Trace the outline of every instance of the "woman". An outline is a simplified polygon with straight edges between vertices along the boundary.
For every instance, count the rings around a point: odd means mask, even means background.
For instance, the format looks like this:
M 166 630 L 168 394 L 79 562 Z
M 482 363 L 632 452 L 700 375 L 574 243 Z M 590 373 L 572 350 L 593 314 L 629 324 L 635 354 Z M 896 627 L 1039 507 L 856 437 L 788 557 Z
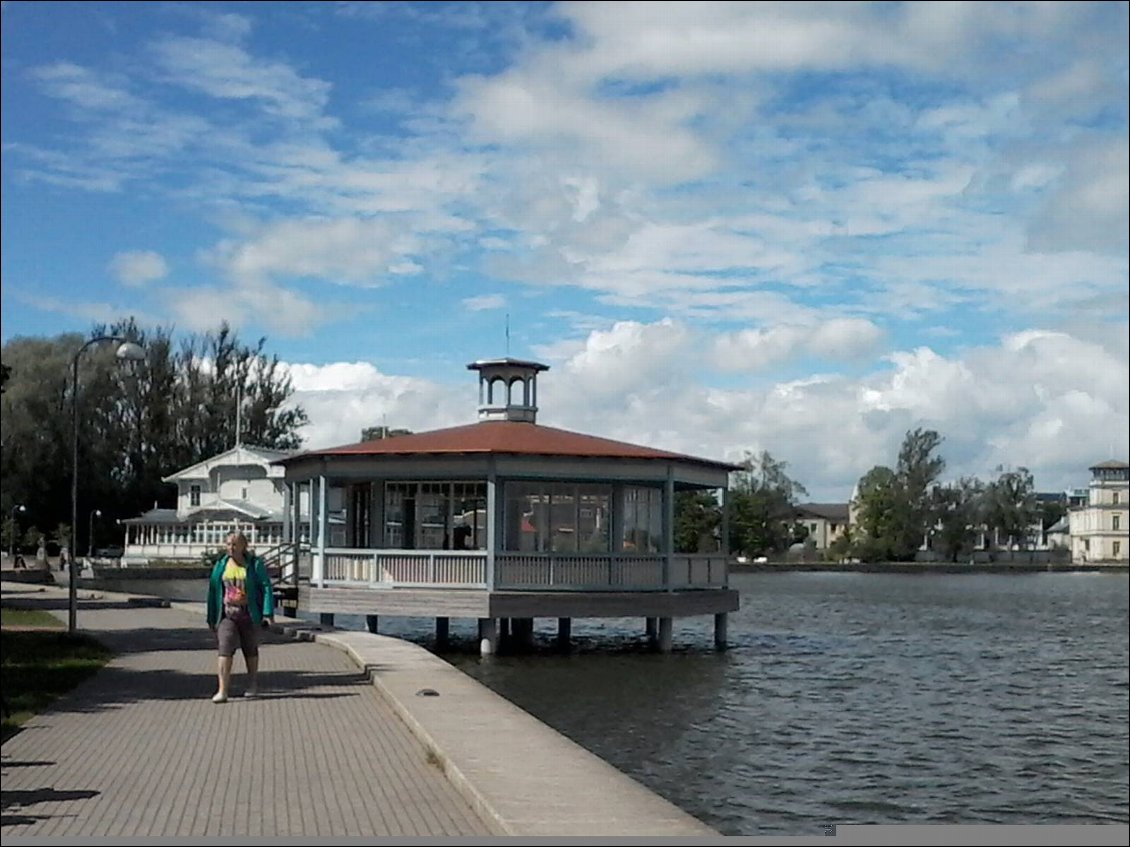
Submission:
M 258 649 L 258 627 L 273 624 L 274 598 L 266 568 L 259 557 L 247 554 L 248 541 L 241 532 L 232 532 L 226 540 L 227 553 L 217 560 L 210 575 L 207 608 L 208 625 L 218 638 L 218 691 L 211 699 L 218 704 L 227 702 L 234 656 L 237 646 L 242 650 L 247 668 L 248 684 L 244 697 L 257 697 Z

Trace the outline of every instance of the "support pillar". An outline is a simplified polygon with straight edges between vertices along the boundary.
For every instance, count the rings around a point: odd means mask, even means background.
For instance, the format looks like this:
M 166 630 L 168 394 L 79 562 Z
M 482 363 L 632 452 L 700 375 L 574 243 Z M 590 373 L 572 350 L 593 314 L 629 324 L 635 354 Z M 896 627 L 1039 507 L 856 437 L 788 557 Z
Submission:
M 515 641 L 517 646 L 524 650 L 532 649 L 533 645 L 533 638 L 534 622 L 533 618 L 518 618 L 513 621 Z
M 334 626 L 334 613 L 326 613 L 324 612 L 319 615 L 320 624 L 328 626 Z
M 450 619 L 447 617 L 436 617 L 435 622 L 436 643 L 439 648 L 446 648 L 449 639 Z
M 714 640 L 716 649 L 723 650 L 727 648 L 727 629 L 728 613 L 718 613 L 714 615 Z
M 658 647 L 661 653 L 670 653 L 672 649 L 673 623 L 673 619 L 669 617 L 663 617 L 659 619 L 659 628 Z
M 480 618 L 479 622 L 480 652 L 481 656 L 489 656 L 495 654 L 497 647 L 497 621 L 493 618 Z
M 373 634 L 377 634 L 379 630 L 378 623 L 379 625 L 379 616 L 375 614 L 367 614 L 365 617 L 368 631 Z
M 658 641 L 658 618 L 654 617 L 648 617 L 645 619 L 646 623 L 646 634 L 649 644 L 653 647 L 657 645 Z
M 559 649 L 564 651 L 569 649 L 570 643 L 572 619 L 567 617 L 559 617 L 558 622 L 557 645 Z

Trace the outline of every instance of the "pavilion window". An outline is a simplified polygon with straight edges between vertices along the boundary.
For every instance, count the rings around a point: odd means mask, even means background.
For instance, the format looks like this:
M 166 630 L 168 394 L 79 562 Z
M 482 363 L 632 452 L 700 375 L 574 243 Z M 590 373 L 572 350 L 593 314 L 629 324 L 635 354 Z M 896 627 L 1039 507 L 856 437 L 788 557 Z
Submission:
M 622 550 L 639 553 L 659 553 L 662 548 L 662 493 L 660 489 L 640 486 L 626 486 L 623 493 Z
M 383 543 L 385 548 L 438 550 L 453 549 L 458 539 L 461 549 L 484 549 L 486 539 L 486 483 L 465 481 L 448 482 L 430 481 L 405 483 L 391 482 L 385 484 Z
M 505 484 L 504 529 L 504 550 L 521 552 L 609 552 L 608 516 L 611 500 L 611 485 L 526 482 L 512 481 Z

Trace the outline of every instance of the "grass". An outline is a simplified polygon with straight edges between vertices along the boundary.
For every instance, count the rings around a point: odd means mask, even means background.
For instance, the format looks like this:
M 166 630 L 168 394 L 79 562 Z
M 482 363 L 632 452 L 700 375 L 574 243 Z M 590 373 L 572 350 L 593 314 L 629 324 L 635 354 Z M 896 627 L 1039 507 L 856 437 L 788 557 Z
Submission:
M 19 631 L 5 629 L 0 632 L 0 687 L 3 693 L 3 718 L 0 727 L 0 741 L 4 741 L 18 732 L 22 724 L 97 671 L 109 661 L 111 653 L 90 637 L 54 629 Z M 4 626 L 19 625 L 34 625 L 31 615 L 49 616 L 57 625 L 57 619 L 45 613 L 4 608 L 0 609 Z
M 45 611 L 32 609 L 22 609 L 6 607 L 0 607 L 0 626 L 38 627 L 54 629 L 61 629 L 66 625 L 59 618 Z

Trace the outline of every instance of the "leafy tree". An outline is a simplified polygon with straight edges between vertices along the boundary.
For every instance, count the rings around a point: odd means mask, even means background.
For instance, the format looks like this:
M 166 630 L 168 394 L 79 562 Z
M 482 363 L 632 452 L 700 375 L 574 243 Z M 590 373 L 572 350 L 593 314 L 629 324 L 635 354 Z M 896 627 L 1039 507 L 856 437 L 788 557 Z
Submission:
M 1006 548 L 1011 549 L 1014 545 L 1021 549 L 1027 548 L 1029 528 L 1038 520 L 1040 514 L 1036 499 L 1033 476 L 1027 468 L 1021 467 L 1014 471 L 1007 471 L 999 465 L 996 470 L 999 474 L 998 479 L 988 485 L 985 496 L 985 523 L 990 532 L 990 542 L 995 548 L 1003 540 Z
M 230 448 L 236 443 L 236 419 L 242 417 L 242 441 L 260 446 L 292 450 L 300 445 L 299 429 L 307 420 L 305 410 L 287 403 L 294 389 L 277 359 L 265 353 L 265 338 L 250 346 L 242 343 L 226 323 L 215 332 L 189 336 L 174 344 L 171 328 L 145 329 L 131 319 L 94 327 L 90 337 L 117 334 L 144 346 L 147 359 L 124 366 L 116 361 L 114 344 L 92 345 L 80 356 L 78 372 L 79 464 L 79 544 L 84 543 L 84 517 L 93 507 L 102 509 L 107 520 L 130 517 L 169 497 L 171 489 L 160 480 L 168 474 Z M 73 358 L 86 339 L 76 333 L 48 338 L 15 337 L 3 346 L 3 359 L 11 374 L 2 396 L 3 428 L 0 455 L 0 504 L 22 503 L 42 526 L 70 522 L 72 370 Z M 235 415 L 241 397 L 244 403 L 242 416 Z
M 860 515 L 860 532 L 856 540 L 856 554 L 865 561 L 912 559 L 935 522 L 932 487 L 945 466 L 944 459 L 933 455 L 942 440 L 936 431 L 918 428 L 907 432 L 899 452 L 896 469 L 877 465 L 860 480 L 856 502 Z
M 735 553 L 753 556 L 780 551 L 787 548 L 791 541 L 796 499 L 807 494 L 803 485 L 791 479 L 786 472 L 787 463 L 775 460 L 766 450 L 756 456 L 747 453 L 741 469 L 733 475 L 730 498 L 730 548 Z
M 934 523 L 931 489 L 946 466 L 943 458 L 933 455 L 943 440 L 936 431 L 918 428 L 907 433 L 900 449 L 896 471 L 902 495 L 906 503 L 907 526 L 901 528 L 900 548 L 913 554 Z
M 964 477 L 952 484 L 934 489 L 934 509 L 938 519 L 934 540 L 935 547 L 950 561 L 957 561 L 958 557 L 968 556 L 975 548 L 977 535 L 983 521 L 985 487 L 981 481 L 975 478 Z
M 695 490 L 676 492 L 674 511 L 674 541 L 675 551 L 681 553 L 693 553 L 705 551 L 713 551 L 717 532 L 721 522 L 721 511 L 719 503 L 710 491 Z
M 858 512 L 857 524 L 857 535 L 854 545 L 854 554 L 864 561 L 883 561 L 897 558 L 896 544 L 907 521 L 905 514 L 905 503 L 902 499 L 896 473 L 887 466 L 876 466 L 866 473 L 858 482 L 855 506 Z

